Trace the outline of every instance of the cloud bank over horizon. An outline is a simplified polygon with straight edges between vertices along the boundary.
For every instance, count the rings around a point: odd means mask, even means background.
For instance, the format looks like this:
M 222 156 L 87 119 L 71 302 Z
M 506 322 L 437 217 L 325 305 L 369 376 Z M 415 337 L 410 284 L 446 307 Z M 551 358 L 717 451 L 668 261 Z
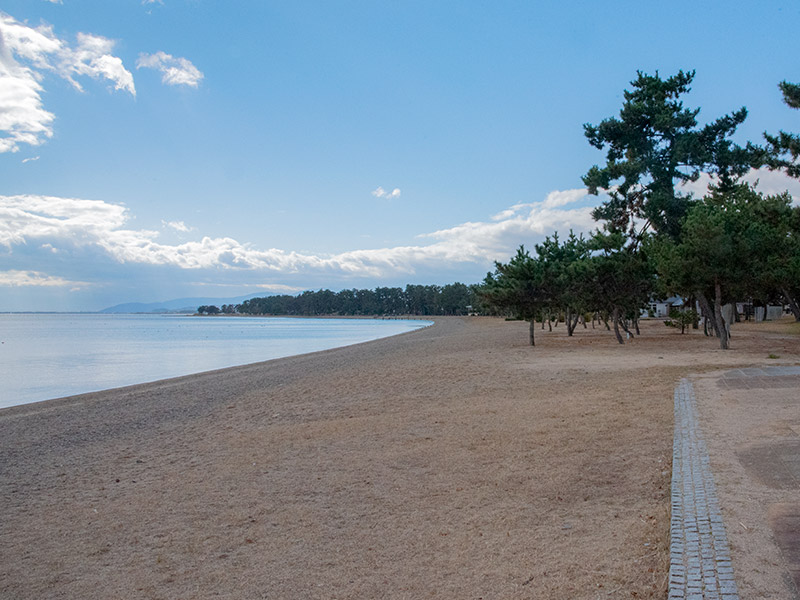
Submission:
M 263 286 L 271 283 L 278 288 L 307 289 L 316 285 L 345 287 L 355 281 L 367 287 L 382 280 L 423 276 L 454 264 L 474 268 L 476 273 L 483 273 L 497 260 L 505 260 L 519 244 L 536 242 L 557 230 L 587 231 L 594 226 L 586 190 L 553 191 L 544 201 L 514 205 L 485 221 L 468 222 L 418 236 L 418 244 L 379 248 L 356 249 L 336 254 L 302 253 L 287 249 L 264 248 L 228 237 L 198 236 L 194 239 L 179 243 L 162 242 L 160 231 L 129 228 L 134 215 L 124 206 L 99 200 L 30 195 L 0 196 L 0 251 L 13 269 L 0 273 L 0 286 L 58 286 L 81 288 L 91 285 L 93 267 L 99 263 L 114 263 L 121 266 L 152 267 L 214 274 L 237 273 L 240 280 Z M 163 227 L 185 236 L 196 230 L 182 221 L 162 222 Z M 69 276 L 55 271 L 66 263 L 72 264 Z M 25 269 L 28 263 L 40 265 L 39 270 Z M 298 287 L 289 282 L 305 282 Z
M 114 287 L 105 270 L 116 270 L 124 280 L 126 271 L 156 272 L 199 285 L 240 290 L 261 289 L 282 293 L 318 288 L 375 287 L 389 281 L 411 283 L 443 278 L 445 273 L 460 273 L 472 278 L 465 283 L 478 282 L 495 261 L 505 261 L 521 243 L 531 247 L 556 231 L 565 235 L 569 230 L 586 234 L 598 227 L 590 212 L 603 198 L 588 195 L 585 189 L 553 190 L 541 201 L 515 204 L 483 220 L 466 222 L 416 236 L 417 243 L 379 248 L 358 248 L 334 254 L 318 253 L 260 247 L 256 242 L 209 236 L 183 220 L 161 221 L 162 230 L 137 229 L 130 226 L 136 215 L 124 205 L 98 200 L 31 195 L 0 196 L 0 251 L 8 268 L 0 273 L 0 288 L 61 288 L 72 291 Z M 747 175 L 765 193 L 778 193 L 787 190 L 800 200 L 800 183 L 777 173 L 762 171 Z M 701 193 L 697 182 L 686 190 Z M 161 239 L 165 236 L 179 238 L 178 243 Z

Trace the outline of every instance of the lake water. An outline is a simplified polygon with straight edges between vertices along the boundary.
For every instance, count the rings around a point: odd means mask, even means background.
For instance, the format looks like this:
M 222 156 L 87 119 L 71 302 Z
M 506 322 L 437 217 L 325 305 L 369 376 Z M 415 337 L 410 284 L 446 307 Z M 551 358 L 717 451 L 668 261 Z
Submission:
M 398 334 L 429 325 L 430 321 L 412 320 L 260 318 L 256 317 L 197 317 L 181 315 L 16 314 L 0 314 L 0 408 L 81 393 L 106 389 L 344 346 Z

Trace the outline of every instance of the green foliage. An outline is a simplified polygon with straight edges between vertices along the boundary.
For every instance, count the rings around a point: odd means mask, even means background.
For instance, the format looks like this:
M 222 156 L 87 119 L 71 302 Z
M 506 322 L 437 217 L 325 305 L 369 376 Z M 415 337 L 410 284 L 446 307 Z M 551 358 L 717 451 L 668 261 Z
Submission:
M 724 189 L 718 187 L 692 208 L 684 222 L 678 240 L 665 239 L 651 240 L 647 248 L 658 267 L 659 276 L 666 289 L 685 295 L 702 295 L 714 298 L 715 312 L 718 316 L 720 305 L 744 298 L 767 298 L 782 295 L 790 301 L 797 298 L 800 269 L 800 215 L 797 208 L 792 208 L 790 195 L 765 196 L 743 183 Z M 722 347 L 726 347 L 725 336 L 720 334 Z
M 591 193 L 606 192 L 610 198 L 594 211 L 594 219 L 606 221 L 609 231 L 624 231 L 637 244 L 649 229 L 673 238 L 678 236 L 681 222 L 689 209 L 691 197 L 676 190 L 676 183 L 697 180 L 701 171 L 717 174 L 724 186 L 731 184 L 751 167 L 763 163 L 763 151 L 749 144 L 744 149 L 728 140 L 747 116 L 746 108 L 742 108 L 699 129 L 696 118 L 700 110 L 685 109 L 680 98 L 689 91 L 695 72 L 681 72 L 662 80 L 657 73 L 653 76 L 640 72 L 631 84 L 632 90 L 624 90 L 624 102 L 618 118 L 605 119 L 598 125 L 584 124 L 584 130 L 589 143 L 599 149 L 607 149 L 606 166 L 593 166 L 582 179 Z
M 480 293 L 482 300 L 494 309 L 507 313 L 518 319 L 530 320 L 534 318 L 547 303 L 547 292 L 544 288 L 545 275 L 542 262 L 532 258 L 524 246 L 520 246 L 516 254 L 507 264 L 496 262 L 494 273 L 488 273 L 483 283 Z
M 800 108 L 800 85 L 790 83 L 785 80 L 778 85 L 784 97 L 784 102 L 790 107 L 796 109 Z
M 487 275 L 481 293 L 486 302 L 497 310 L 506 312 L 518 318 L 530 320 L 543 313 L 560 315 L 564 314 L 568 335 L 572 335 L 581 314 L 600 312 L 613 313 L 616 319 L 625 317 L 636 318 L 640 309 L 647 304 L 654 285 L 652 268 L 643 252 L 625 245 L 625 237 L 619 232 L 610 233 L 596 232 L 589 241 L 572 233 L 564 242 L 560 242 L 557 233 L 536 246 L 536 256 L 532 257 L 522 246 L 508 264 L 496 263 L 495 272 Z
M 562 309 L 569 316 L 576 318 L 583 310 L 585 303 L 585 295 L 584 285 L 580 278 L 581 264 L 590 255 L 590 246 L 582 236 L 575 236 L 571 230 L 569 235 L 563 243 L 559 242 L 557 231 L 552 237 L 547 237 L 543 243 L 536 245 L 537 259 L 541 265 L 542 271 L 543 307 L 553 309 Z M 575 325 L 566 320 L 568 327 L 568 334 L 570 334 Z
M 617 327 L 622 319 L 637 319 L 640 311 L 647 306 L 654 289 L 654 274 L 653 269 L 646 255 L 639 247 L 626 245 L 626 237 L 620 232 L 608 232 L 596 231 L 590 241 L 590 247 L 593 251 L 592 255 L 580 264 L 580 279 L 583 285 L 585 302 L 594 310 L 610 314 L 613 320 L 618 341 L 623 342 Z
M 670 321 L 665 321 L 665 325 L 669 322 L 673 326 L 681 328 L 681 335 L 685 332 L 686 328 L 696 322 L 699 317 L 696 311 L 689 309 L 681 310 L 674 308 L 670 310 Z
M 777 135 L 763 134 L 768 144 L 769 155 L 767 162 L 769 168 L 783 170 L 792 177 L 800 178 L 800 135 L 780 131 Z M 785 104 L 794 109 L 800 108 L 800 85 L 784 81 L 779 84 Z
M 202 314 L 215 315 L 220 313 L 220 308 L 214 305 L 200 305 L 197 310 L 198 314 Z
M 738 184 L 726 190 L 716 188 L 700 202 L 693 206 L 683 224 L 679 239 L 650 239 L 647 247 L 656 262 L 660 279 L 670 292 L 689 295 L 701 292 L 712 295 L 715 282 L 721 283 L 727 301 L 749 297 L 769 297 L 781 293 L 782 288 L 794 286 L 800 276 L 800 230 L 796 227 L 800 217 L 798 209 L 791 206 L 791 197 L 786 194 L 765 197 L 747 185 Z

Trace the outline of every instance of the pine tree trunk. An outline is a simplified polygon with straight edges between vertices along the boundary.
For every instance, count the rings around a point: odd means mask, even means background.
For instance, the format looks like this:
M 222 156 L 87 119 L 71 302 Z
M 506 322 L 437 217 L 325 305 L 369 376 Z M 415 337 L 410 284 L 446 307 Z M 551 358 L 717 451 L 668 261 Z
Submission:
M 696 300 L 694 297 L 690 296 L 688 299 L 686 304 L 688 304 L 690 310 L 694 310 L 696 307 Z M 699 330 L 699 316 L 696 316 L 692 323 L 692 329 Z M 683 307 L 686 308 L 686 305 Z
M 714 311 L 717 329 L 720 340 L 720 348 L 724 350 L 729 348 L 727 330 L 722 314 L 722 299 L 721 286 L 719 282 L 715 282 L 715 290 Z
M 796 320 L 796 321 L 800 322 L 800 307 L 797 302 L 791 294 L 789 294 L 787 288 L 782 289 L 783 294 L 789 305 L 791 311 Z
M 535 340 L 534 336 L 535 326 L 535 320 L 534 318 L 530 318 L 529 323 L 529 334 L 530 344 L 531 346 L 535 346 Z
M 634 318 L 634 321 L 633 319 L 635 330 L 637 335 L 641 335 L 640 329 L 639 326 L 639 320 L 638 318 Z
M 627 323 L 626 319 L 619 319 L 622 328 L 630 338 L 635 337 L 633 333 L 630 330 Z
M 620 344 L 624 344 L 624 341 L 619 330 L 619 308 L 615 307 L 612 313 L 612 318 L 614 325 L 614 331 L 617 339 Z
M 708 300 L 703 293 L 698 293 L 698 299 L 706 324 L 710 323 L 715 335 L 719 338 L 719 330 L 714 312 Z M 708 336 L 707 324 L 705 330 Z
M 573 335 L 574 331 L 577 326 L 580 315 L 579 313 L 575 314 L 573 318 L 572 312 L 569 309 L 566 314 L 566 321 L 568 336 L 570 337 Z

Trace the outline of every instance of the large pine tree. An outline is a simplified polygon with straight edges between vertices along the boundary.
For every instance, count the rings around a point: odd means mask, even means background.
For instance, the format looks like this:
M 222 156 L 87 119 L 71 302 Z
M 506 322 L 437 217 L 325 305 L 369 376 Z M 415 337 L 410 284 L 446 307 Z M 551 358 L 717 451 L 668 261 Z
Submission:
M 624 101 L 619 116 L 605 119 L 598 125 L 584 124 L 585 134 L 591 144 L 599 149 L 607 149 L 606 165 L 592 167 L 583 179 L 591 194 L 605 191 L 610 198 L 594 211 L 595 219 L 604 221 L 610 229 L 627 233 L 635 244 L 649 231 L 675 238 L 691 202 L 690 196 L 680 191 L 678 184 L 698 179 L 701 172 L 714 173 L 726 187 L 763 159 L 763 152 L 749 144 L 743 148 L 729 141 L 736 129 L 746 118 L 748 111 L 743 107 L 700 128 L 697 122 L 698 109 L 686 109 L 680 97 L 689 92 L 695 73 L 681 71 L 667 79 L 638 72 L 637 79 L 631 82 L 632 90 L 624 90 Z

